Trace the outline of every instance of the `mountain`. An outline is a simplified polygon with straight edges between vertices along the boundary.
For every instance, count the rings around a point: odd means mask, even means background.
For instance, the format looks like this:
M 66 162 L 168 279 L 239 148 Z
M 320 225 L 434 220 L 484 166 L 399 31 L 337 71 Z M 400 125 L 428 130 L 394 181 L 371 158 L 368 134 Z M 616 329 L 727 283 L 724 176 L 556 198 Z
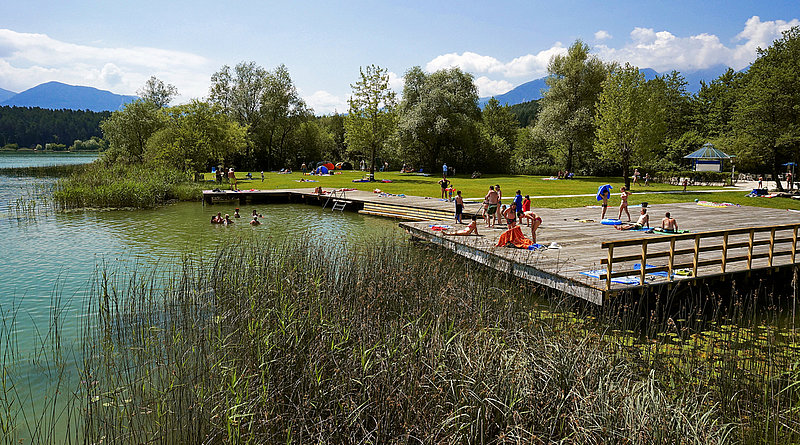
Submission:
M 48 109 L 64 109 L 100 111 L 115 111 L 119 109 L 125 104 L 138 98 L 134 96 L 120 95 L 90 87 L 69 85 L 54 81 L 38 85 L 2 101 L 0 105 L 24 107 L 38 107 Z
M 2 102 L 12 97 L 17 94 L 17 93 L 7 90 L 0 88 L 0 102 Z
M 544 77 L 524 83 L 505 93 L 500 95 L 494 96 L 502 105 L 514 105 L 533 100 L 539 100 L 542 96 L 542 90 L 548 90 Z M 680 72 L 688 82 L 687 89 L 688 94 L 694 94 L 699 91 L 701 81 L 709 83 L 727 71 L 728 67 L 724 65 L 715 65 L 708 68 L 699 70 Z M 643 68 L 639 70 L 644 76 L 646 80 L 650 80 L 659 75 L 667 74 L 671 71 L 665 71 L 660 73 L 650 68 Z M 487 104 L 490 97 L 479 98 L 479 105 L 481 109 Z

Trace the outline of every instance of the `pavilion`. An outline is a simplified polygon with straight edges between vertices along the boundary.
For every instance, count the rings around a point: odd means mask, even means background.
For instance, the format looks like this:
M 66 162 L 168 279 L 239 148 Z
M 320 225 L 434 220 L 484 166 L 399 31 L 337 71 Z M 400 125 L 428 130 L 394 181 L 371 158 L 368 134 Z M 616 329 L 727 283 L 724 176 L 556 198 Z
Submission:
M 714 147 L 714 145 L 710 143 L 705 143 L 703 147 L 683 158 L 692 160 L 693 168 L 694 171 L 711 171 L 722 172 L 723 170 L 725 160 L 731 159 L 737 157 L 734 155 L 729 155 Z

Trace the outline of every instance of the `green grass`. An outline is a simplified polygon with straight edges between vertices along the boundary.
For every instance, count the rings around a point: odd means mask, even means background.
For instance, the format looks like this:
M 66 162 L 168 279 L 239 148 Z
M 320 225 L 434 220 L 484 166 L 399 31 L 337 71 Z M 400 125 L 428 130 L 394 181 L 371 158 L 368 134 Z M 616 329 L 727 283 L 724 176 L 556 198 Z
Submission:
M 361 179 L 364 172 L 346 171 L 332 176 L 304 176 L 300 173 L 285 174 L 265 173 L 265 181 L 261 182 L 259 172 L 253 172 L 253 180 L 244 179 L 247 172 L 237 172 L 238 187 L 243 190 L 256 189 L 310 188 L 320 186 L 325 189 L 349 187 L 364 191 L 379 189 L 387 193 L 435 197 L 440 197 L 439 175 L 426 177 L 401 174 L 396 172 L 376 173 L 376 179 L 390 179 L 393 183 L 353 183 L 352 179 Z M 523 195 L 540 196 L 551 196 L 585 194 L 595 194 L 599 185 L 612 184 L 617 193 L 624 184 L 620 178 L 598 177 L 581 177 L 571 180 L 548 181 L 536 176 L 514 175 L 486 175 L 478 179 L 471 179 L 467 176 L 458 175 L 450 180 L 465 198 L 483 198 L 490 185 L 500 185 L 506 199 L 510 199 L 519 188 Z M 744 191 L 735 191 L 716 193 L 703 193 L 712 190 L 720 190 L 720 186 L 689 186 L 686 193 L 660 194 L 650 193 L 668 191 L 681 192 L 683 187 L 664 184 L 654 184 L 649 187 L 636 186 L 629 201 L 632 205 L 644 201 L 654 204 L 692 202 L 696 199 L 761 207 L 800 210 L 800 202 L 784 198 L 747 198 Z M 558 197 L 534 200 L 533 207 L 554 208 L 581 207 L 598 203 L 593 196 L 583 197 Z M 211 182 L 206 182 L 204 188 L 229 188 L 227 182 L 221 185 Z M 611 206 L 619 204 L 619 195 L 615 192 L 610 202 Z M 303 178 L 319 181 L 310 183 L 297 182 Z M 212 181 L 213 175 L 208 172 L 205 176 L 207 181 Z

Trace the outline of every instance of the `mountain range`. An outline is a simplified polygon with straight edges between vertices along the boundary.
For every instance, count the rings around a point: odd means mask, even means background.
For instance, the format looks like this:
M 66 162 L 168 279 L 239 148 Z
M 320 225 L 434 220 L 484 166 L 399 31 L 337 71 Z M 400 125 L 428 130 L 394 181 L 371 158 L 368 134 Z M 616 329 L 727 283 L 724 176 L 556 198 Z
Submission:
M 507 92 L 493 97 L 499 101 L 501 105 L 513 105 L 533 100 L 537 100 L 542 98 L 542 91 L 547 91 L 546 77 L 542 77 L 522 84 Z M 692 71 L 680 72 L 687 82 L 686 88 L 688 93 L 693 94 L 700 90 L 702 80 L 709 83 L 727 71 L 728 67 L 724 65 L 715 65 L 708 68 L 699 70 Z M 671 70 L 660 73 L 650 68 L 639 69 L 648 81 L 659 75 L 668 74 Z M 490 97 L 479 98 L 479 105 L 482 109 L 490 98 Z
M 91 87 L 70 85 L 53 81 L 41 84 L 19 93 L 15 93 L 4 89 L 0 89 L 0 106 L 35 107 L 50 109 L 64 109 L 100 111 L 115 111 L 122 108 L 126 103 L 136 100 L 138 96 L 121 95 Z

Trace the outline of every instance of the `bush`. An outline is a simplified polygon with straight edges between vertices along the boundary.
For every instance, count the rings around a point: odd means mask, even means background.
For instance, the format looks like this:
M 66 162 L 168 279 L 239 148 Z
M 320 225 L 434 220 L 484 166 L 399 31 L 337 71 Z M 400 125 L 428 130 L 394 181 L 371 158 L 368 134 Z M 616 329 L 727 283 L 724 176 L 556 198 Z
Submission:
M 690 185 L 718 185 L 716 184 L 730 185 L 731 181 L 731 174 L 727 172 L 695 171 L 689 170 L 681 171 L 659 171 L 654 176 L 654 181 L 657 182 L 679 185 L 681 184 L 681 178 L 689 178 Z
M 108 166 L 101 162 L 95 162 L 58 181 L 54 191 L 54 201 L 64 208 L 81 208 L 85 207 L 108 208 L 151 208 L 176 200 L 199 200 L 201 196 L 200 186 L 191 182 L 185 173 L 170 168 L 123 164 Z

